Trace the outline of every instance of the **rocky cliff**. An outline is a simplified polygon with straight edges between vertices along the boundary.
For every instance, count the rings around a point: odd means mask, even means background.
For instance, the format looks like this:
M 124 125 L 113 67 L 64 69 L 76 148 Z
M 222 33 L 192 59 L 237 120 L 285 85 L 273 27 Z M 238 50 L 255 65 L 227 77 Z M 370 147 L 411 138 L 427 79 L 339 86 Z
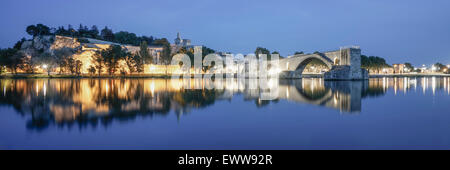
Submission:
M 28 58 L 37 57 L 40 53 L 47 52 L 54 55 L 54 51 L 63 48 L 68 48 L 73 49 L 77 52 L 72 56 L 75 60 L 79 60 L 83 63 L 82 67 L 81 72 L 85 74 L 88 73 L 88 68 L 92 66 L 92 57 L 96 51 L 103 50 L 108 48 L 112 45 L 120 45 L 127 51 L 132 53 L 136 53 L 140 48 L 136 46 L 125 45 L 98 40 L 92 39 L 84 39 L 88 41 L 83 41 L 83 43 L 80 43 L 77 38 L 61 36 L 51 36 L 38 36 L 30 40 L 23 42 L 20 51 L 23 52 Z M 120 68 L 124 68 L 127 72 L 129 71 L 126 65 L 125 61 L 119 62 Z

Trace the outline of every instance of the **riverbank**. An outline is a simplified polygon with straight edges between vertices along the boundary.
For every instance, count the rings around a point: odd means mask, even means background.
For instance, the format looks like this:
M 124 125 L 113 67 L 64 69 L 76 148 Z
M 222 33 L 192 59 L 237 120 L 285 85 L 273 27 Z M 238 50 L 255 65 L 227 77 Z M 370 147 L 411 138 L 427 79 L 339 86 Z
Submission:
M 89 74 L 76 75 L 66 74 L 50 74 L 50 75 L 42 73 L 28 74 L 24 73 L 14 74 L 6 73 L 8 74 L 2 74 L 1 73 L 0 78 L 12 78 L 10 79 L 18 78 L 16 79 L 25 78 L 171 78 L 172 76 L 173 75 L 161 74 L 129 74 L 125 75 L 119 74 L 112 75 L 102 74 L 103 75 Z M 324 74 L 303 74 L 303 78 L 322 78 Z M 236 73 L 233 77 L 237 77 Z M 203 74 L 203 76 L 207 75 L 209 74 Z M 214 74 L 210 76 L 214 77 Z M 193 73 L 191 76 L 194 77 Z M 182 75 L 179 76 L 182 77 Z
M 14 74 L 6 73 L 8 74 L 4 74 L 0 75 L 0 78 L 6 78 L 15 79 L 28 78 L 32 79 L 33 78 L 171 78 L 172 75 L 160 74 L 131 74 L 123 75 L 119 74 L 111 75 L 104 74 L 100 75 L 88 74 L 79 75 L 61 74 L 53 74 L 49 75 L 40 73 L 32 74 L 26 74 L 22 73 L 18 74 Z M 450 74 L 424 74 L 420 73 L 418 74 L 369 74 L 369 78 L 395 77 L 450 77 Z M 323 78 L 323 74 L 304 74 L 303 73 L 302 78 Z M 236 77 L 236 75 L 233 76 Z
M 117 74 L 115 75 L 79 75 L 59 74 L 50 74 L 52 75 L 44 74 L 2 74 L 1 76 L 0 74 L 0 78 L 9 78 L 13 79 L 30 78 L 30 79 L 37 78 L 168 78 L 172 77 L 170 75 L 160 74 L 142 74 L 122 75 Z
M 434 73 L 433 74 L 427 73 L 407 73 L 403 74 L 369 74 L 369 78 L 373 78 L 388 77 L 450 77 L 450 74 Z
M 369 74 L 369 78 L 373 78 L 388 77 L 450 77 L 450 74 L 425 74 L 419 73 L 415 74 L 411 74 L 407 73 L 409 74 Z M 302 78 L 323 78 L 323 74 L 304 74 L 303 73 Z

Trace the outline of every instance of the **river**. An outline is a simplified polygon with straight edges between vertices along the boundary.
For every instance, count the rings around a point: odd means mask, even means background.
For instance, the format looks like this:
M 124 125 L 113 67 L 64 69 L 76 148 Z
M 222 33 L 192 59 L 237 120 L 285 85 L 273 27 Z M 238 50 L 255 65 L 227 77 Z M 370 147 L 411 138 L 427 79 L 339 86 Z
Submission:
M 0 79 L 0 149 L 450 149 L 450 77 L 439 77 L 418 78 L 408 78 L 372 78 L 367 81 L 325 81 L 319 78 L 309 78 L 290 80 L 276 79 L 267 81 L 269 89 L 248 88 L 254 79 L 214 81 L 223 89 L 205 89 L 206 82 L 200 80 L 142 79 Z M 273 99 L 265 100 L 260 97 L 266 93 L 272 95 Z

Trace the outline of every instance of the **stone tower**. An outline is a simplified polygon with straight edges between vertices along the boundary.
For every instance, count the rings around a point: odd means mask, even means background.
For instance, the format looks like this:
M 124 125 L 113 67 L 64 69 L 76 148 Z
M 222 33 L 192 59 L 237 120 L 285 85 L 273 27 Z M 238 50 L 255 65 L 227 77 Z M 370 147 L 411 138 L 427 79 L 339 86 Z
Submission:
M 334 80 L 332 79 L 341 80 L 359 80 L 368 79 L 368 74 L 366 70 L 361 68 L 361 52 L 360 48 L 356 47 L 351 47 L 347 48 L 341 48 L 339 52 L 339 65 L 337 65 L 333 66 L 331 70 L 323 75 L 325 79 Z
M 177 34 L 177 37 L 174 41 L 175 45 L 180 46 L 182 44 L 182 40 L 179 31 Z

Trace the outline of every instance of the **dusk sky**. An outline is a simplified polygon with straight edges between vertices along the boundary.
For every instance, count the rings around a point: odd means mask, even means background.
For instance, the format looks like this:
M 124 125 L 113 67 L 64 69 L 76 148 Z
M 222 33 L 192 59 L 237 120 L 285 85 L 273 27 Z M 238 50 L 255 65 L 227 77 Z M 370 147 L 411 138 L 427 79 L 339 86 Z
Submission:
M 80 23 L 90 26 L 95 24 L 101 29 L 107 26 L 115 32 L 123 30 L 141 35 L 153 36 L 160 38 L 168 38 L 171 43 L 179 31 L 183 38 L 192 39 L 192 44 L 204 45 L 219 51 L 248 54 L 254 51 L 257 46 L 261 46 L 273 51 L 279 51 L 282 56 L 290 55 L 297 51 L 313 52 L 339 49 L 340 46 L 359 45 L 364 55 L 374 55 L 384 57 L 390 64 L 404 62 L 410 62 L 417 66 L 424 64 L 432 64 L 438 61 L 450 65 L 450 1 L 446 0 L 421 1 L 417 0 L 376 0 L 285 1 L 254 1 L 250 0 L 204 1 L 151 1 L 79 0 L 75 1 L 63 0 L 1 0 L 0 5 L 0 18 L 4 23 L 0 32 L 0 48 L 12 47 L 16 41 L 23 37 L 30 38 L 25 31 L 26 26 L 39 23 L 54 27 L 72 25 L 77 28 Z

